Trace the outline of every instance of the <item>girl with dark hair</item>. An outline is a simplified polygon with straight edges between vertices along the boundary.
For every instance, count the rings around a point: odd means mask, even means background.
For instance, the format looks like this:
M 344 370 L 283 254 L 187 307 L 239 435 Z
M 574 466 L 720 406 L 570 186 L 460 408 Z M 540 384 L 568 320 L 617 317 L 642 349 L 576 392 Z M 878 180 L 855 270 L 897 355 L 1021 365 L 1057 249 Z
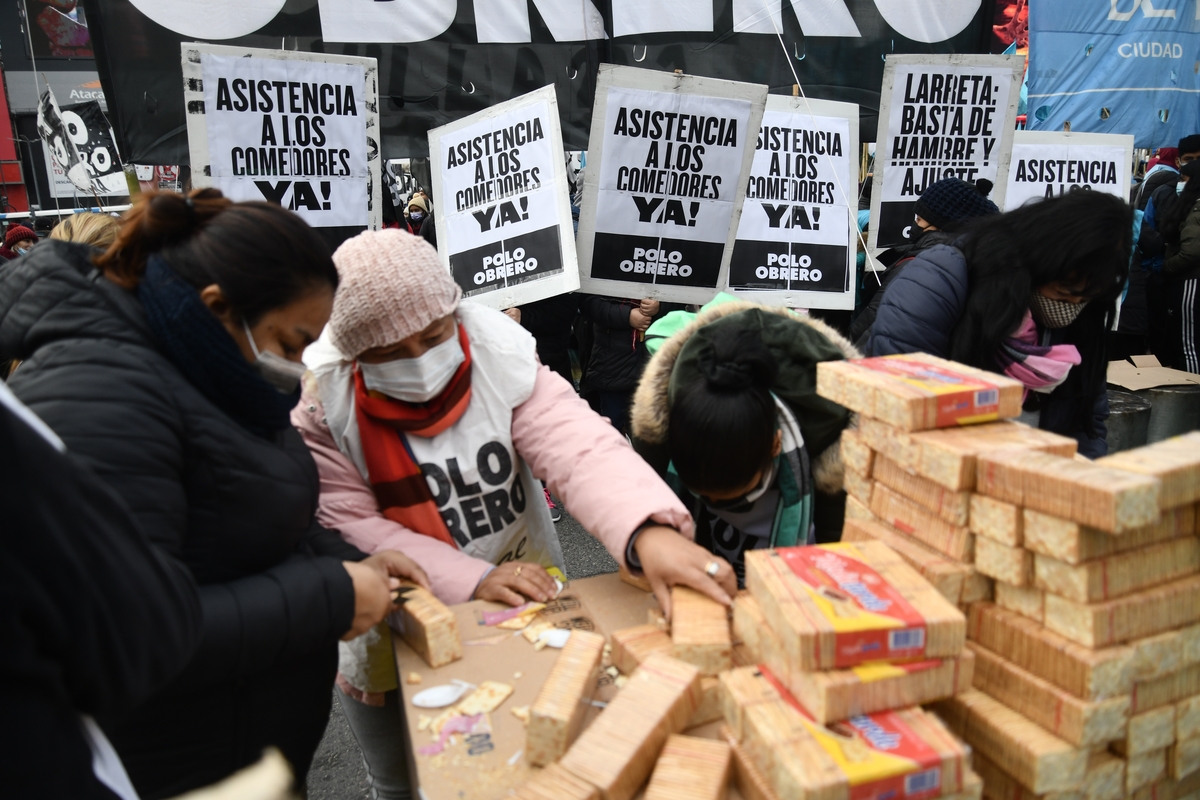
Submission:
M 1172 307 L 1168 310 L 1171 339 L 1169 355 L 1165 359 L 1168 365 L 1194 373 L 1200 373 L 1200 346 L 1197 342 L 1197 319 L 1200 309 L 1197 287 L 1200 282 L 1200 161 L 1191 161 L 1181 167 L 1177 185 L 1178 197 L 1161 214 L 1156 221 L 1156 229 L 1161 237 L 1164 248 L 1163 272 L 1168 286 L 1167 296 L 1172 299 Z
M 142 798 L 170 796 L 214 782 L 257 760 L 266 746 L 281 749 L 302 783 L 328 720 L 339 639 L 368 631 L 394 608 L 390 593 L 401 575 L 426 583 L 422 570 L 397 551 L 367 556 L 317 523 L 318 476 L 314 460 L 288 418 L 300 395 L 301 352 L 319 336 L 329 316 L 338 279 L 329 252 L 315 232 L 293 213 L 266 203 L 234 203 L 212 189 L 182 194 L 144 194 L 125 219 L 117 239 L 99 257 L 86 245 L 50 240 L 0 275 L 0 357 L 25 360 L 8 385 L 126 502 L 151 544 L 189 569 L 199 586 L 203 623 L 201 644 L 182 674 L 143 704 L 101 720 Z
M 860 357 L 851 343 L 823 322 L 787 311 L 720 297 L 659 345 L 635 393 L 632 423 L 635 448 L 661 473 L 690 510 L 696 524 L 696 542 L 731 563 L 740 581 L 744 581 L 744 555 L 747 550 L 835 540 L 841 531 L 842 473 L 838 440 L 850 417 L 847 410 L 815 394 L 817 362 Z M 663 320 L 680 322 L 690 316 L 678 311 Z
M 1132 243 L 1132 210 L 1122 200 L 1099 192 L 1079 191 L 1036 202 L 999 216 L 982 219 L 953 244 L 936 246 L 918 256 L 885 292 L 868 348 L 872 357 L 921 351 L 1020 379 L 1029 390 L 1025 409 L 1040 411 L 1039 427 L 1078 439 L 1080 453 L 1092 458 L 1104 455 L 1107 413 L 1105 335 L 1127 275 Z

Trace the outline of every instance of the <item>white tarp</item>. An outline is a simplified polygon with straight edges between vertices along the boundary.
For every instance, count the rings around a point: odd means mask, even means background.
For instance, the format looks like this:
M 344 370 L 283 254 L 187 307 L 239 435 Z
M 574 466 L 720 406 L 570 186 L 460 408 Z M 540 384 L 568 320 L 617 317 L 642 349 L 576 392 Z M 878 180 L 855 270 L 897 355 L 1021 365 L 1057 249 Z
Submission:
M 859 109 L 857 105 L 774 95 L 768 97 L 730 265 L 727 292 L 760 302 L 795 307 L 849 310 L 854 308 L 856 239 L 858 132 Z
M 678 302 L 705 302 L 725 285 L 731 251 L 767 93 L 765 86 L 629 68 L 603 65 L 598 79 L 578 240 L 582 291 L 633 298 L 647 297 Z
M 1038 131 L 1015 131 L 1004 210 L 1014 209 L 1031 200 L 1060 195 L 1068 191 L 1082 189 L 1105 192 L 1125 200 L 1129 193 L 1134 135 L 1098 134 Z
M 559 114 L 554 87 L 550 85 L 429 132 L 435 220 L 441 258 L 467 297 L 497 308 L 507 308 L 571 291 L 579 287 L 577 262 Z
M 950 176 L 973 183 L 983 178 L 995 184 L 990 198 L 1002 207 L 1025 57 L 1013 55 L 905 55 L 888 57 L 883 77 L 872 194 L 869 244 L 874 250 L 910 242 L 916 201 L 927 186 Z
M 373 59 L 183 43 L 182 52 L 193 182 L 198 187 L 215 187 L 233 200 L 267 200 L 293 210 L 314 227 L 379 227 L 380 217 L 376 66 Z

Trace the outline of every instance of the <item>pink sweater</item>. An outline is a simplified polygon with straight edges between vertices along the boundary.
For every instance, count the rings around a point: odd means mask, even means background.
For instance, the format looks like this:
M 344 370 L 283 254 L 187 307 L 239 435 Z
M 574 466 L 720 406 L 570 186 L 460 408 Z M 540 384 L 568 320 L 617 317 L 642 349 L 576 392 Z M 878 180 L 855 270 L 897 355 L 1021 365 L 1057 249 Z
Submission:
M 535 477 L 547 482 L 552 492 L 563 500 L 572 515 L 602 543 L 618 563 L 624 566 L 626 545 L 635 529 L 648 520 L 679 529 L 689 539 L 694 536 L 693 522 L 685 507 L 649 465 L 631 449 L 626 439 L 579 398 L 565 380 L 545 366 L 539 367 L 532 396 L 512 413 L 512 439 L 517 452 L 529 465 Z M 316 394 L 307 390 L 291 419 L 306 441 L 318 465 L 321 483 L 319 521 L 365 552 L 399 550 L 415 560 L 427 573 L 437 596 L 449 605 L 468 601 L 490 564 L 426 535 L 419 534 L 382 516 L 372 491 L 352 461 L 339 451 L 324 420 L 324 411 Z

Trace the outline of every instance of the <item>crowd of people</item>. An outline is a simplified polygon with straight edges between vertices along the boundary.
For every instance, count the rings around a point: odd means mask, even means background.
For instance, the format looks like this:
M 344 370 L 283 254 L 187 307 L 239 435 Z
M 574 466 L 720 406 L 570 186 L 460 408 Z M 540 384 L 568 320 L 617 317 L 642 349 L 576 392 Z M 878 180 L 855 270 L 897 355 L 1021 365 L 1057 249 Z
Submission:
M 436 255 L 429 196 L 415 193 L 383 229 L 353 236 L 333 252 L 298 216 L 274 204 L 230 201 L 215 190 L 143 194 L 122 218 L 83 214 L 63 220 L 45 242 L 26 226 L 9 226 L 0 267 L 0 431 L 6 525 L 3 592 L 5 720 L 22 726 L 0 754 L 0 771 L 12 796 L 169 797 L 225 779 L 272 747 L 282 750 L 302 787 L 336 695 L 363 752 L 375 797 L 411 797 L 404 725 L 389 625 L 401 580 L 425 586 L 446 603 L 486 600 L 512 605 L 551 598 L 568 575 L 554 524 L 557 497 L 623 568 L 645 576 L 668 615 L 671 586 L 686 585 L 727 604 L 742 581 L 747 550 L 837 540 L 844 511 L 839 439 L 853 415 L 815 393 L 816 365 L 824 361 L 922 351 L 1006 374 L 1026 385 L 1029 421 L 1076 438 L 1087 457 L 1105 454 L 1106 366 L 1115 346 L 1143 341 L 1167 363 L 1200 373 L 1195 338 L 1200 242 L 1200 135 L 1160 154 L 1129 202 L 1095 191 L 1075 191 L 1000 214 L 986 186 L 949 178 L 929 186 L 917 204 L 914 242 L 880 255 L 885 271 L 851 316 L 836 319 L 719 296 L 700 309 L 643 300 L 569 294 L 499 313 L 465 299 Z M 1113 331 L 1118 309 L 1140 302 L 1168 329 Z

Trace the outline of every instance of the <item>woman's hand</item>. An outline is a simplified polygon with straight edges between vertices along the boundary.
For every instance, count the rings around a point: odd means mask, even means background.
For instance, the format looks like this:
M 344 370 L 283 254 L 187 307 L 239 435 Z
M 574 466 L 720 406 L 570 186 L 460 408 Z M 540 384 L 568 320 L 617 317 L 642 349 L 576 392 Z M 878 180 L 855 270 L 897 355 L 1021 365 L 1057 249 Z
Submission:
M 503 313 L 518 323 L 521 323 L 521 311 L 519 307 L 511 307 L 513 308 L 504 309 L 502 313 Z
M 514 606 L 522 605 L 529 598 L 542 603 L 554 597 L 558 588 L 553 578 L 539 564 L 527 562 L 508 562 L 494 568 L 480 582 L 476 589 L 473 599 L 494 601 Z
M 401 584 L 398 578 L 388 576 L 385 568 L 378 561 L 370 564 L 371 558 L 360 562 L 343 562 L 343 566 L 352 579 L 355 596 L 355 612 L 352 626 L 342 637 L 342 641 L 348 641 L 365 633 L 384 619 L 385 615 L 394 609 L 391 592 Z
M 696 590 L 725 605 L 729 605 L 737 589 L 736 575 L 728 562 L 683 537 L 679 532 L 669 527 L 654 525 L 642 529 L 633 545 L 644 572 L 667 618 L 671 616 L 670 589 L 676 585 L 684 585 Z M 710 576 L 706 571 L 709 565 L 717 564 L 716 576 Z
M 634 307 L 630 312 L 629 322 L 631 327 L 636 330 L 643 331 L 647 330 L 652 322 L 652 318 L 644 313 L 640 307 Z
M 406 579 L 431 592 L 432 588 L 425 571 L 414 561 L 399 551 L 391 550 L 386 550 L 378 552 L 361 562 L 382 570 L 385 577 Z
M 658 315 L 660 308 L 660 301 L 655 299 L 645 298 L 640 301 L 640 309 L 644 315 L 652 319 Z

